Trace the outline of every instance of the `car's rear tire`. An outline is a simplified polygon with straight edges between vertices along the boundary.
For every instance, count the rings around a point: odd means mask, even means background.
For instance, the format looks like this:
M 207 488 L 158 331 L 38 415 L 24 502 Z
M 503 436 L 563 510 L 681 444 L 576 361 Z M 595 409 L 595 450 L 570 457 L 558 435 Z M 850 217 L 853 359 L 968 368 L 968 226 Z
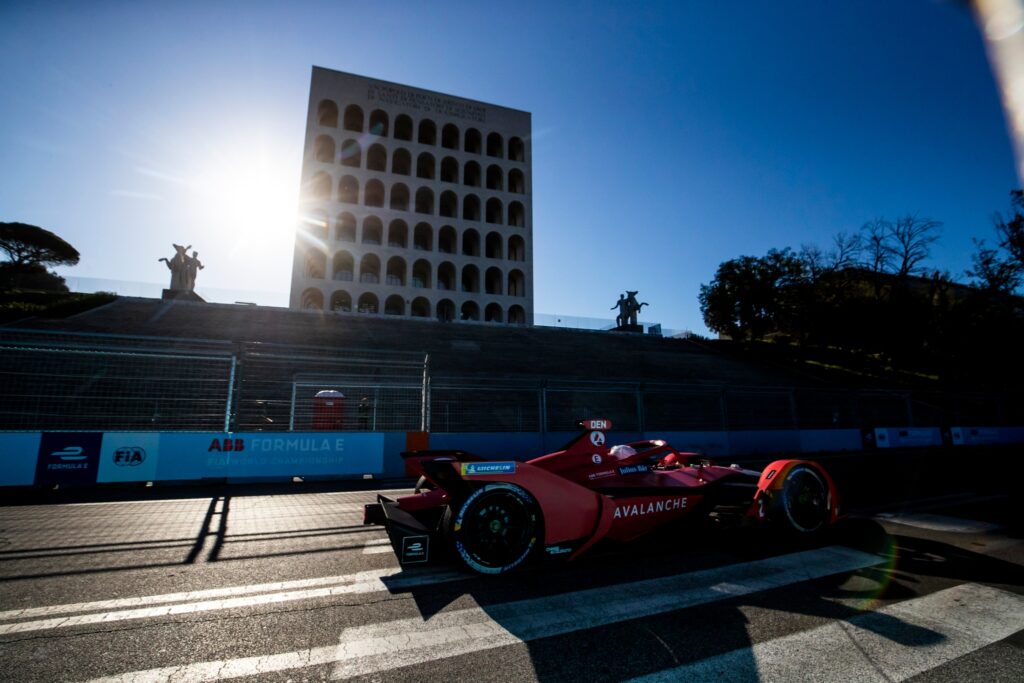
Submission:
M 817 536 L 827 528 L 831 515 L 831 503 L 829 488 L 823 475 L 814 467 L 806 464 L 798 464 L 788 471 L 781 486 L 773 496 L 770 518 L 791 535 L 805 538 Z
M 538 504 L 529 492 L 515 484 L 496 482 L 486 484 L 472 493 L 452 514 L 451 533 L 457 555 L 471 569 L 482 574 L 496 574 L 508 572 L 523 564 L 542 542 L 542 517 Z

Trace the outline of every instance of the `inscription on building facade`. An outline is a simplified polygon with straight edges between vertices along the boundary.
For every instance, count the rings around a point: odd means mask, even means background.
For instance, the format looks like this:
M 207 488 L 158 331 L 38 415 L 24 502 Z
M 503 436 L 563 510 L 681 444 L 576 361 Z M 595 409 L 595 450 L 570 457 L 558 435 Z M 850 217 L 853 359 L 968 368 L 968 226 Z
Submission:
M 486 107 L 428 93 L 421 93 L 386 85 L 370 85 L 368 89 L 368 100 L 414 109 L 425 112 L 480 123 L 486 123 Z

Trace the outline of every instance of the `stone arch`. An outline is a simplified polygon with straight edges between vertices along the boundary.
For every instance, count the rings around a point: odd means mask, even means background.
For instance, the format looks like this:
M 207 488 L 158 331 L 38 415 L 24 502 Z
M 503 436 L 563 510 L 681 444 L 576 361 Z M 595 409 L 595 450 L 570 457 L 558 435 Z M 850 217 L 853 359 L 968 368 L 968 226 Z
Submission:
M 416 177 L 431 180 L 435 179 L 435 173 L 436 161 L 433 155 L 427 152 L 424 152 L 418 155 L 417 160 Z
M 364 195 L 364 205 L 374 207 L 384 207 L 385 188 L 383 182 L 377 179 L 371 179 L 366 184 Z
M 339 192 L 338 201 L 357 205 L 359 197 L 359 184 L 357 179 L 353 176 L 349 175 L 344 175 L 339 183 Z
M 314 157 L 316 161 L 324 163 L 335 163 L 336 146 L 333 137 L 326 135 L 318 135 L 314 142 Z
M 523 204 L 518 201 L 514 201 L 509 204 L 508 211 L 508 224 L 517 227 L 525 227 L 525 210 Z
M 501 224 L 503 221 L 504 213 L 502 201 L 493 197 L 488 200 L 486 206 L 486 222 L 493 224 Z
M 376 143 L 369 147 L 367 153 L 367 160 L 366 169 L 374 171 L 383 172 L 387 172 L 387 151 L 383 144 Z
M 350 242 L 356 242 L 356 237 L 357 225 L 355 216 L 351 213 L 347 212 L 342 212 L 336 217 L 335 232 L 335 239 L 339 241 Z
M 459 183 L 459 166 L 458 161 L 454 158 L 449 156 L 442 159 L 440 169 L 440 181 L 448 183 Z
M 327 237 L 327 231 L 328 221 L 326 212 L 318 209 L 313 209 L 303 218 L 303 229 L 309 235 L 325 240 Z
M 474 194 L 468 194 L 463 199 L 462 219 L 466 220 L 480 221 L 480 200 L 478 196 Z
M 408 244 L 408 226 L 404 220 L 396 219 L 389 222 L 388 233 L 388 238 L 387 243 L 389 247 L 407 248 Z
M 437 319 L 442 322 L 450 322 L 455 320 L 455 303 L 449 299 L 442 299 L 437 303 L 436 313 Z
M 434 213 L 434 192 L 428 187 L 419 187 L 416 192 L 414 209 L 416 213 L 431 215 Z
M 509 307 L 508 314 L 508 323 L 513 324 L 525 324 L 526 320 L 525 310 L 518 304 Z
M 469 321 L 479 321 L 480 317 L 479 306 L 475 301 L 465 301 L 461 307 L 460 320 Z
M 395 118 L 394 126 L 394 138 L 398 140 L 409 141 L 411 142 L 413 137 L 413 121 L 408 115 L 402 114 Z
M 358 142 L 354 139 L 347 139 L 343 141 L 341 148 L 341 164 L 345 166 L 359 168 L 362 164 L 362 159 L 361 148 Z
M 440 196 L 439 211 L 440 216 L 444 217 L 457 218 L 457 207 L 458 199 L 456 194 L 451 191 L 443 191 Z
M 337 290 L 331 295 L 330 304 L 330 310 L 336 312 L 351 312 L 352 308 L 352 301 L 351 294 L 344 290 Z
M 316 248 L 310 248 L 305 251 L 304 257 L 303 276 L 309 279 L 324 279 L 325 277 L 327 255 L 323 250 Z M 322 307 L 322 296 L 321 298 L 321 309 Z
M 462 250 L 462 255 L 473 256 L 480 256 L 480 234 L 473 228 L 467 230 L 463 233 Z
M 503 176 L 503 172 L 500 166 L 496 164 L 492 164 L 487 167 L 486 178 L 486 189 L 502 191 L 504 189 Z
M 503 292 L 503 279 L 502 271 L 496 267 L 489 267 L 485 273 L 485 293 L 493 295 L 501 295 Z
M 411 174 L 411 155 L 409 151 L 403 148 L 397 148 L 392 155 L 392 173 L 407 176 Z
M 481 167 L 476 161 L 469 161 L 464 165 L 463 174 L 463 184 L 468 186 L 477 187 L 481 187 Z
M 459 148 L 459 128 L 453 124 L 449 123 L 442 128 L 441 143 L 442 147 L 449 149 L 458 150 Z
M 518 137 L 511 137 L 508 142 L 508 158 L 513 161 L 520 162 L 525 162 L 525 146 L 522 139 Z
M 392 256 L 387 263 L 385 277 L 385 284 L 392 286 L 400 286 L 404 287 L 406 284 L 406 279 L 407 265 L 405 260 L 398 256 Z
M 412 317 L 416 317 L 427 318 L 431 316 L 430 304 L 429 300 L 424 297 L 417 297 L 412 301 L 410 313 Z
M 457 234 L 453 226 L 445 225 L 439 229 L 438 238 L 438 250 L 440 253 L 453 254 L 457 253 Z
M 338 123 L 338 108 L 336 103 L 328 98 L 319 102 L 317 113 L 317 119 L 318 125 L 328 127 L 337 127 Z
M 436 145 L 437 130 L 436 125 L 431 119 L 424 119 L 419 123 L 418 136 L 418 143 L 426 145 Z
M 412 269 L 412 286 L 415 288 L 423 288 L 430 289 L 432 286 L 432 270 L 430 262 L 425 259 L 419 259 L 414 262 Z
M 399 295 L 391 295 L 385 300 L 384 313 L 386 315 L 394 315 L 405 316 L 405 303 L 403 298 Z
M 504 322 L 503 317 L 503 312 L 502 308 L 499 304 L 492 302 L 487 305 L 485 309 L 484 318 L 485 322 L 495 322 L 500 323 Z
M 391 189 L 390 208 L 393 210 L 408 211 L 409 207 L 409 189 L 404 183 L 396 183 Z
M 360 283 L 376 284 L 380 282 L 380 274 L 381 266 L 379 257 L 375 254 L 370 253 L 363 256 L 360 262 L 359 271 L 359 279 Z
M 487 138 L 487 156 L 500 158 L 504 156 L 503 151 L 503 139 L 501 135 L 495 132 L 491 132 Z
M 525 277 L 521 270 L 515 269 L 508 273 L 508 280 L 507 295 L 517 297 L 526 297 Z
M 350 282 L 354 280 L 354 257 L 349 251 L 342 250 L 335 253 L 332 262 L 332 279 L 336 281 L 346 281 Z
M 469 264 L 463 267 L 461 275 L 462 291 L 469 293 L 478 293 L 480 290 L 480 281 L 479 270 L 474 264 Z
M 369 133 L 376 136 L 384 137 L 388 136 L 389 117 L 387 113 L 379 109 L 374 109 L 369 116 Z
M 301 298 L 301 308 L 304 310 L 314 310 L 323 311 L 323 294 L 318 288 L 309 288 L 303 291 Z
M 456 271 L 455 267 L 451 262 L 445 261 L 438 266 L 437 277 L 437 290 L 454 291 L 456 288 Z
M 508 191 L 512 193 L 521 194 L 525 194 L 525 178 L 523 172 L 518 169 L 513 169 L 509 171 L 508 178 Z
M 369 245 L 381 245 L 383 242 L 383 224 L 380 218 L 371 215 L 364 218 L 361 243 Z
M 413 244 L 414 250 L 429 251 L 433 251 L 433 229 L 431 225 L 425 222 L 420 222 L 414 227 Z
M 481 154 L 482 150 L 482 137 L 480 131 L 474 128 L 470 128 L 466 130 L 464 137 L 464 151 L 468 153 Z
M 519 235 L 515 235 L 509 238 L 507 256 L 508 260 L 515 261 L 525 261 L 526 259 L 525 240 Z
M 343 119 L 343 129 L 356 132 L 363 132 L 364 117 L 362 108 L 357 105 L 352 104 L 345 108 Z
M 358 313 L 376 314 L 379 310 L 379 301 L 377 295 L 370 293 L 363 293 L 358 300 Z
M 314 174 L 308 183 L 308 191 L 311 198 L 322 201 L 329 201 L 331 198 L 331 187 L 332 183 L 330 175 L 321 171 Z
M 493 259 L 502 259 L 503 243 L 502 236 L 496 232 L 491 232 L 487 234 L 485 241 L 485 249 L 484 254 L 486 258 Z

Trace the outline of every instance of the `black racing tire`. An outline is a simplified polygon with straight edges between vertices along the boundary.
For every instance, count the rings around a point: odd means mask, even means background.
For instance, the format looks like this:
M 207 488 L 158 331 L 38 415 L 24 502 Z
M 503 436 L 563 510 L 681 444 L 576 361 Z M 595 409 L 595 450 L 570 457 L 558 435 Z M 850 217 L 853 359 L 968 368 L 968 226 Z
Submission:
M 531 494 L 521 487 L 510 483 L 497 482 L 486 484 L 472 493 L 451 515 L 451 534 L 456 554 L 471 570 L 484 574 L 499 574 L 508 572 L 522 565 L 542 543 L 543 521 L 539 506 Z
M 829 524 L 832 503 L 828 485 L 823 474 L 811 465 L 801 464 L 795 466 L 787 473 L 781 486 L 772 498 L 769 517 L 787 533 L 793 536 L 807 538 L 816 537 L 825 531 Z

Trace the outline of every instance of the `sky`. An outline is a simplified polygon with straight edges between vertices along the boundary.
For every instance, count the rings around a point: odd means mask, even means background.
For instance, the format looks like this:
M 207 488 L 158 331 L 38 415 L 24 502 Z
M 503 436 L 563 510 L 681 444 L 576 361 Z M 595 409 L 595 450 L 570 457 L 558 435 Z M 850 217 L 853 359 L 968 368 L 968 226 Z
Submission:
M 0 220 L 36 224 L 60 234 L 82 253 L 79 265 L 58 271 L 69 276 L 165 284 L 172 243 L 191 244 L 205 264 L 196 289 L 278 306 L 287 303 L 311 67 L 316 65 L 529 111 L 533 122 L 534 307 L 536 312 L 613 319 L 612 304 L 627 287 L 648 303 L 640 320 L 706 333 L 696 296 L 723 260 L 807 243 L 827 247 L 837 232 L 854 232 L 868 220 L 914 213 L 943 222 L 943 235 L 928 265 L 965 280 L 975 237 L 993 240 L 992 215 L 1009 208 L 1009 192 L 1018 186 L 1007 123 L 979 31 L 963 4 L 933 0 L 734 2 L 343 2 L 7 2 L 0 4 Z

